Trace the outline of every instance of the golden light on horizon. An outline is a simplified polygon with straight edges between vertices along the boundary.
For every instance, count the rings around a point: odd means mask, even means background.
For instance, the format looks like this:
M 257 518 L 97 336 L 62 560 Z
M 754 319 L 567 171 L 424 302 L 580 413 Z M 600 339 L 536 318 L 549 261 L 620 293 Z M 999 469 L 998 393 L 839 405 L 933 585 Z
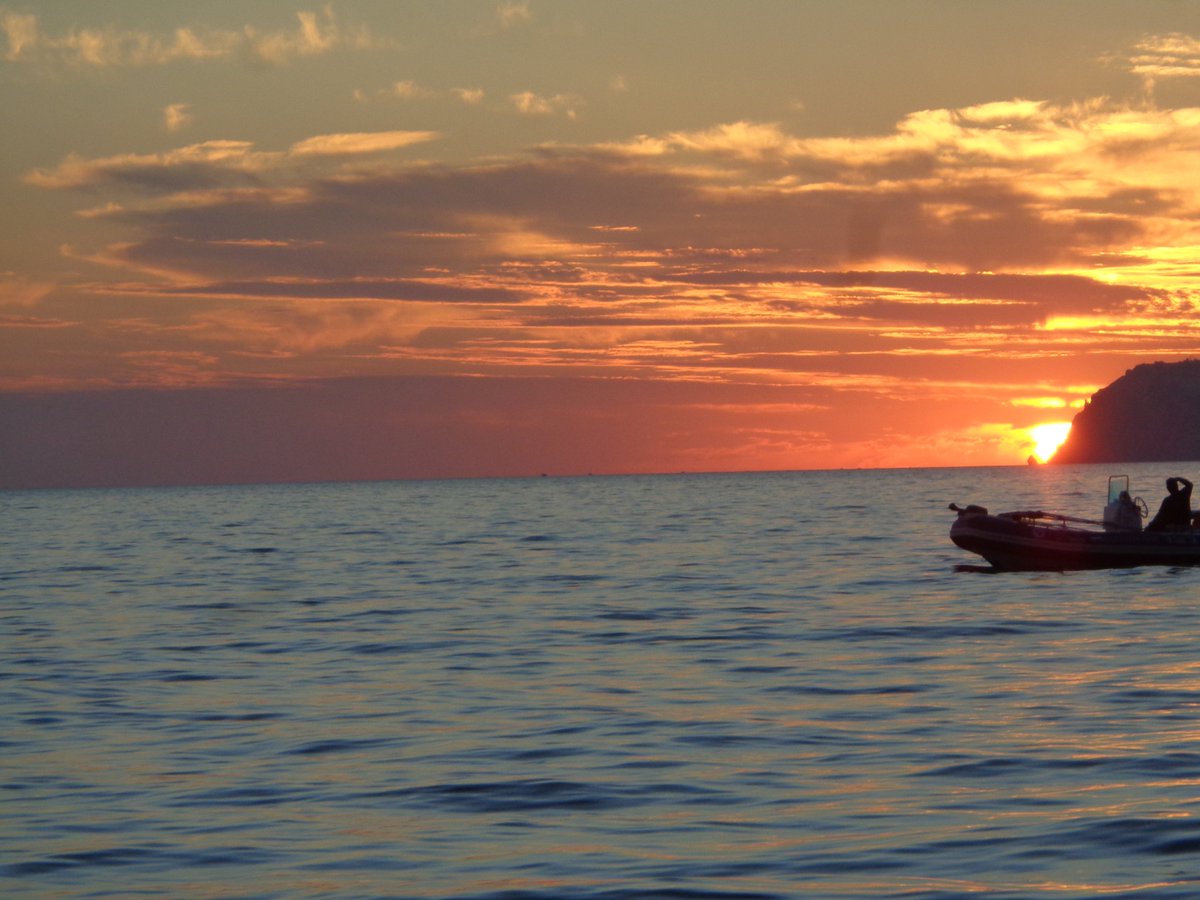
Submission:
M 1071 422 L 1052 422 L 1030 427 L 1027 431 L 1030 439 L 1033 443 L 1033 455 L 1041 463 L 1047 462 L 1066 439 L 1071 429 Z

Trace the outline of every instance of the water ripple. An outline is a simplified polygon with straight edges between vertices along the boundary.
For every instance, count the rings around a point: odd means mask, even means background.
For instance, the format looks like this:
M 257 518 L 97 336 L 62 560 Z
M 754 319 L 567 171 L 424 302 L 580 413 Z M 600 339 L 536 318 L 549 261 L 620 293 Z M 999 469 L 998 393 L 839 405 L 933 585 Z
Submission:
M 1007 574 L 980 580 L 955 571 L 964 558 L 946 539 L 948 500 L 1044 509 L 1065 498 L 1085 517 L 1107 474 L 1094 468 L 1014 469 L 613 478 L 36 493 L 7 499 L 0 527 L 0 711 L 2 715 L 0 893 L 4 896 L 163 896 L 500 898 L 971 898 L 1196 897 L 1200 755 L 1194 740 L 1200 707 L 1195 661 L 1200 570 Z M 1131 469 L 1135 481 L 1162 483 L 1159 471 Z M 878 521 L 905 523 L 881 534 Z

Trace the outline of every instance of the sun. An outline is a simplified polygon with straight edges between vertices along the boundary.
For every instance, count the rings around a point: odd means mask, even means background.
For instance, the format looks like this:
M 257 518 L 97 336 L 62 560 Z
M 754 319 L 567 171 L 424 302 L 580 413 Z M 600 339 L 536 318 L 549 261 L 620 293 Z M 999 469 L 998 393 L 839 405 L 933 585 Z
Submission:
M 1049 460 L 1062 443 L 1066 440 L 1071 428 L 1071 422 L 1053 422 L 1030 427 L 1027 432 L 1034 445 L 1033 454 L 1038 461 L 1043 463 Z

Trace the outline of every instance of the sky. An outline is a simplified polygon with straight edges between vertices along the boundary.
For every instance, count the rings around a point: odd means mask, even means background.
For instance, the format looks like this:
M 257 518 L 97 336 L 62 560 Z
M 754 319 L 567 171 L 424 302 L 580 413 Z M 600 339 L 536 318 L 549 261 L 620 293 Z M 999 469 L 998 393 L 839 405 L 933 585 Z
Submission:
M 1069 421 L 1088 396 L 1139 363 L 1200 356 L 1200 5 L 1180 0 L 808 0 L 342 0 L 332 3 L 62 0 L 0 7 L 0 204 L 0 488 L 1017 464 L 1049 450 L 1040 427 Z

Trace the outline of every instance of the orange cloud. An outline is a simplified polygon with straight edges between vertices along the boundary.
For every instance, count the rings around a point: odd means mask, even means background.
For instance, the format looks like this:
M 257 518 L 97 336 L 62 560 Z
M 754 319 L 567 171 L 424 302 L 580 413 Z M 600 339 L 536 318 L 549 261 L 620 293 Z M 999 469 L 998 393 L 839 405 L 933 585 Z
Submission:
M 40 187 L 58 189 L 77 189 L 101 184 L 142 183 L 149 185 L 158 184 L 171 188 L 192 183 L 211 183 L 213 179 L 209 172 L 243 175 L 263 169 L 272 157 L 254 152 L 252 143 L 244 141 L 213 140 L 160 153 L 146 154 L 124 154 L 105 158 L 89 159 L 72 153 L 53 169 L 35 169 L 26 175 L 26 182 Z
M 0 308 L 6 307 L 20 307 L 29 308 L 38 306 L 43 299 L 53 290 L 54 286 L 53 282 L 38 281 L 11 273 L 0 273 Z
M 435 132 L 423 131 L 388 131 L 384 132 L 349 133 L 321 135 L 308 138 L 291 145 L 289 153 L 300 156 L 311 155 L 333 156 L 383 152 L 398 149 L 433 140 L 440 136 Z
M 431 132 L 399 131 L 315 135 L 274 152 L 243 141 L 210 141 L 156 153 L 71 158 L 26 176 L 37 187 L 89 191 L 88 222 L 123 226 L 128 240 L 70 251 L 77 264 L 103 263 L 105 280 L 35 301 L 46 321 L 84 322 L 97 344 L 82 350 L 75 329 L 40 329 L 48 353 L 19 357 L 29 384 L 92 379 L 117 357 L 121 378 L 204 384 L 220 378 L 309 378 L 333 374 L 594 379 L 749 391 L 740 414 L 708 396 L 689 396 L 691 415 L 739 432 L 724 443 L 707 433 L 691 462 L 741 457 L 816 465 L 836 446 L 843 464 L 926 464 L 935 459 L 987 462 L 1028 456 L 1027 431 L 1050 402 L 1078 402 L 1082 383 L 1102 384 L 1136 361 L 1196 353 L 1196 195 L 1189 180 L 1200 155 L 1200 110 L 1164 110 L 1099 101 L 1073 105 L 1019 99 L 955 109 L 916 111 L 883 135 L 797 138 L 778 124 L 745 122 L 587 146 L 544 146 L 507 158 L 419 165 L 385 155 L 437 137 Z M 134 334 L 153 335 L 169 358 L 139 356 Z M 352 165 L 364 153 L 383 154 L 368 167 Z M 784 402 L 766 395 L 779 389 L 796 392 Z
M 1156 80 L 1168 78 L 1187 78 L 1200 76 L 1200 39 L 1181 33 L 1148 36 L 1139 41 L 1125 60 L 1128 70 L 1144 79 L 1151 86 Z
M 43 188 L 60 189 L 80 189 L 96 186 L 133 187 L 174 194 L 173 202 L 185 205 L 206 200 L 201 193 L 183 194 L 184 190 L 209 189 L 215 202 L 228 201 L 227 186 L 263 178 L 273 172 L 286 173 L 287 168 L 298 159 L 325 157 L 335 160 L 339 157 L 387 152 L 438 139 L 436 131 L 390 131 L 317 135 L 294 143 L 286 152 L 257 150 L 251 141 L 213 140 L 152 154 L 128 154 L 92 159 L 73 154 L 51 169 L 35 169 L 25 175 L 26 182 Z M 168 121 L 186 118 L 186 109 L 168 112 Z

